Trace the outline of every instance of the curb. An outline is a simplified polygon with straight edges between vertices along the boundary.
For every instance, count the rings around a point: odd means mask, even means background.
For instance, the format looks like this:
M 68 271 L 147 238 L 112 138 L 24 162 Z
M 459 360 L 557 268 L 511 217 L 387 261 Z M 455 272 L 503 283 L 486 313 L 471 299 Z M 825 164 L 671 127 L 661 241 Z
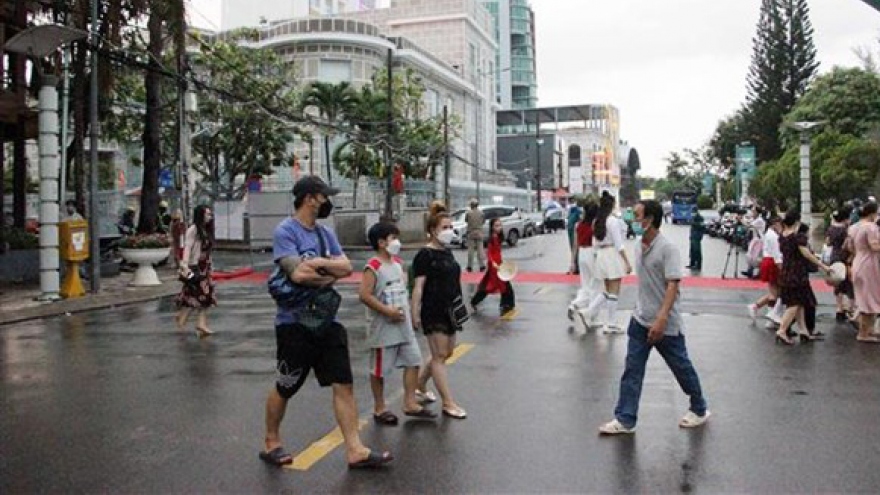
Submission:
M 163 280 L 163 285 L 155 287 L 144 288 L 129 295 L 121 295 L 117 293 L 102 293 L 95 295 L 87 295 L 83 297 L 74 299 L 67 299 L 0 314 L 0 327 L 11 324 L 30 320 L 48 318 L 62 315 L 79 313 L 101 309 L 124 306 L 151 301 L 176 294 L 181 290 L 175 276 Z M 250 266 L 226 272 L 214 272 L 214 278 L 219 281 L 225 281 L 250 275 L 255 271 Z

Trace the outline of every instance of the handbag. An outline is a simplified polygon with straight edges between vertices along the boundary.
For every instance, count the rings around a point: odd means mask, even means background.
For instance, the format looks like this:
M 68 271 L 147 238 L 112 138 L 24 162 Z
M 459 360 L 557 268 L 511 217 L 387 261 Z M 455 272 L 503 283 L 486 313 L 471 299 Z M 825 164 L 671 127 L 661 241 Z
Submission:
M 450 320 L 456 328 L 461 328 L 465 322 L 469 321 L 469 314 L 461 296 L 459 293 L 453 300 L 450 306 L 449 312 Z
M 184 270 L 184 266 L 182 265 L 179 271 L 178 275 L 178 279 L 185 284 L 190 285 L 195 285 L 199 284 L 203 279 L 204 281 L 205 275 L 199 269 L 198 265 L 189 265 L 188 270 Z
M 293 309 L 298 316 L 298 324 L 315 334 L 319 334 L 334 322 L 341 301 L 341 297 L 336 290 L 331 287 L 313 288 L 294 283 L 281 267 L 277 266 L 267 282 L 269 292 L 278 306 L 288 309 Z M 319 225 L 317 231 L 321 257 L 326 257 L 326 245 Z M 303 308 L 297 313 L 296 308 Z

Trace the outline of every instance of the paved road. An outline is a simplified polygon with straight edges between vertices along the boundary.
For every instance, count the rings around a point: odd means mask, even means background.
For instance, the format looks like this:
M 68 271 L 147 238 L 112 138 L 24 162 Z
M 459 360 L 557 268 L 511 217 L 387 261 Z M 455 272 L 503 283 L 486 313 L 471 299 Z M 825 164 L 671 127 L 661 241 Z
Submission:
M 851 330 L 823 322 L 829 340 L 790 348 L 774 345 L 769 333 L 743 317 L 741 307 L 756 293 L 718 288 L 684 290 L 690 349 L 714 415 L 703 430 L 682 431 L 675 425 L 688 404 L 659 357 L 650 360 L 636 436 L 625 438 L 599 438 L 595 428 L 611 417 L 627 343 L 624 337 L 572 331 L 563 311 L 575 288 L 569 285 L 517 285 L 520 314 L 510 322 L 497 319 L 492 297 L 468 325 L 461 342 L 471 345 L 450 368 L 456 397 L 470 412 L 467 420 L 409 421 L 395 428 L 380 428 L 368 422 L 361 431 L 368 444 L 392 448 L 399 459 L 383 472 L 348 472 L 341 449 L 332 449 L 306 470 L 277 470 L 265 466 L 255 457 L 262 441 L 263 402 L 273 376 L 272 306 L 261 284 L 221 285 L 221 305 L 211 317 L 217 336 L 202 340 L 173 331 L 173 308 L 168 300 L 0 328 L 0 493 L 67 492 L 178 493 L 207 492 L 519 493 L 550 492 L 863 492 L 876 490 L 880 479 L 876 466 L 880 389 L 875 385 L 880 349 L 856 344 Z M 328 393 L 311 381 L 292 402 L 282 431 L 288 448 L 301 453 L 333 430 Z M 349 325 L 358 402 L 363 418 L 370 417 L 362 307 L 356 303 L 353 286 L 345 286 L 341 319 Z M 528 243 L 507 252 L 529 270 L 548 270 L 559 263 L 562 236 L 546 238 L 543 257 L 530 259 Z M 626 288 L 622 308 L 632 307 L 633 287 Z M 393 380 L 389 396 L 399 394 L 399 382 Z M 685 228 L 669 228 L 670 237 L 678 236 Z

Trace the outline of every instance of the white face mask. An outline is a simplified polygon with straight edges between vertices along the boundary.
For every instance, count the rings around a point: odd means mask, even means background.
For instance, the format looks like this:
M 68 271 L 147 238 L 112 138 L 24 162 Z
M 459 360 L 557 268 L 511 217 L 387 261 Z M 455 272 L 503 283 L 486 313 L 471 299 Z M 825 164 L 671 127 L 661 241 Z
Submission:
M 394 239 L 387 245 L 386 250 L 390 255 L 395 256 L 399 254 L 401 249 L 401 243 L 398 239 Z
M 439 243 L 444 246 L 449 246 L 452 242 L 455 236 L 454 230 L 447 229 L 440 232 L 436 237 Z

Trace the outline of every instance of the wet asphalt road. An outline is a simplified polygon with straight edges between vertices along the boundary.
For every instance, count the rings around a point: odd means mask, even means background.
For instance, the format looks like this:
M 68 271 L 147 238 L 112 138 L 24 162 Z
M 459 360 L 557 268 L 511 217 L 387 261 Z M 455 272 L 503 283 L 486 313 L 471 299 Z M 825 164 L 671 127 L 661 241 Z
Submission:
M 567 285 L 516 285 L 520 314 L 511 321 L 498 320 L 492 295 L 459 339 L 474 346 L 450 367 L 454 394 L 470 415 L 466 420 L 406 421 L 393 429 L 368 422 L 361 432 L 368 445 L 393 449 L 397 459 L 391 468 L 378 472 L 348 472 L 339 447 L 305 471 L 271 469 L 256 459 L 263 437 L 263 403 L 274 376 L 273 308 L 262 284 L 239 283 L 220 286 L 221 305 L 210 317 L 217 336 L 202 340 L 173 331 L 173 309 L 169 300 L 0 327 L 0 493 L 66 492 L 83 493 L 278 493 L 354 492 L 363 493 L 734 492 L 738 493 L 875 492 L 880 480 L 876 467 L 880 389 L 876 384 L 880 348 L 855 344 L 852 331 L 822 317 L 820 327 L 830 335 L 826 342 L 785 347 L 774 344 L 770 333 L 744 317 L 743 306 L 759 293 L 721 289 L 686 289 L 683 294 L 690 351 L 714 416 L 703 430 L 683 431 L 676 426 L 688 403 L 659 356 L 649 360 L 637 434 L 624 438 L 599 438 L 595 428 L 612 417 L 627 338 L 572 330 L 563 310 L 576 287 Z M 329 393 L 311 380 L 291 402 L 282 430 L 287 447 L 297 453 L 334 429 Z M 353 286 L 346 286 L 340 318 L 349 328 L 358 403 L 362 418 L 369 418 L 372 403 L 367 383 L 362 305 L 357 304 Z M 563 234 L 544 237 L 544 255 L 536 258 L 529 242 L 504 253 L 526 270 L 561 271 Z M 634 289 L 626 287 L 621 308 L 632 308 Z M 389 396 L 399 397 L 400 382 L 396 377 L 389 382 Z M 686 227 L 665 229 L 675 240 L 686 234 Z M 706 253 L 708 266 L 727 252 Z

